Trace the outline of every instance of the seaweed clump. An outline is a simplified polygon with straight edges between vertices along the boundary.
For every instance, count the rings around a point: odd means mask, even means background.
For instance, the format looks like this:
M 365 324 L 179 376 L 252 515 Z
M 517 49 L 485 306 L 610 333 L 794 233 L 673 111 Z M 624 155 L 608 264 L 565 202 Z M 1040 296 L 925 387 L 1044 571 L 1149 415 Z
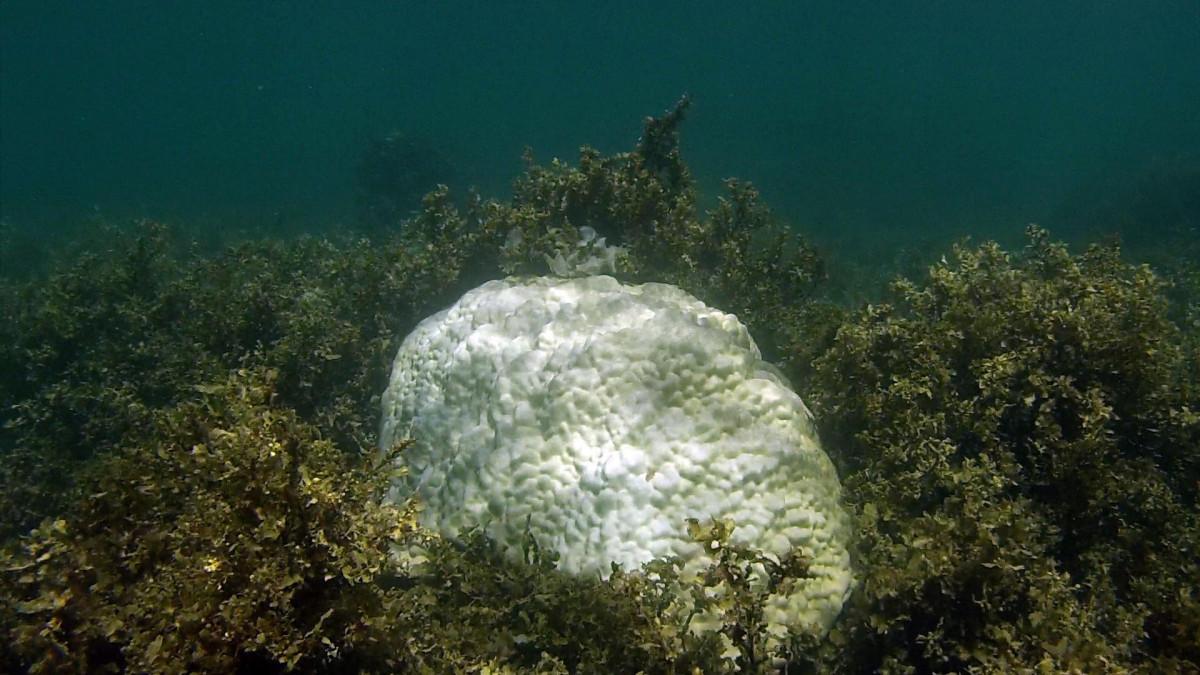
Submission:
M 46 277 L 4 287 L 0 361 L 0 537 L 22 532 L 63 507 L 77 469 L 110 452 L 133 432 L 148 425 L 155 411 L 194 397 L 194 386 L 239 368 L 265 368 L 277 371 L 276 395 L 343 448 L 353 451 L 374 444 L 373 399 L 384 386 L 391 341 L 452 294 L 453 282 L 426 255 L 452 262 L 453 251 L 439 250 L 417 255 L 359 240 L 341 244 L 310 238 L 285 243 L 266 240 L 238 245 L 211 259 L 178 252 L 167 228 L 154 222 L 106 231 L 109 248 L 84 254 Z
M 703 213 L 698 206 L 695 185 L 679 150 L 679 130 L 691 101 L 686 96 L 662 116 L 647 118 L 635 150 L 606 156 L 589 147 L 581 148 L 577 166 L 556 159 L 541 166 L 526 152 L 526 171 L 515 181 L 512 198 L 506 201 L 467 199 L 464 208 L 455 207 L 444 187 L 426 196 L 424 211 L 407 225 L 413 235 L 448 243 L 454 241 L 469 251 L 470 269 L 488 271 L 483 275 L 512 274 L 546 275 L 563 272 L 561 262 L 602 258 L 606 272 L 628 282 L 656 281 L 679 286 L 707 303 L 733 313 L 746 323 L 769 359 L 790 359 L 789 365 L 807 364 L 807 358 L 792 357 L 820 342 L 798 332 L 798 326 L 831 311 L 814 300 L 825 273 L 821 256 L 802 236 L 775 218 L 750 183 L 730 179 L 714 208 Z
M 741 317 L 769 358 L 781 356 L 805 341 L 787 331 L 805 319 L 824 272 L 821 256 L 803 237 L 774 218 L 751 184 L 731 178 L 715 207 L 702 215 L 696 203 L 695 185 L 680 153 L 678 133 L 691 99 L 685 97 L 662 117 L 648 118 L 635 151 L 604 157 L 589 148 L 582 149 L 577 168 L 556 161 L 545 167 L 531 165 L 515 186 L 511 211 L 502 219 L 510 226 L 504 262 L 508 271 L 544 273 L 542 261 L 575 243 L 581 228 L 591 228 L 627 251 L 618 274 L 632 281 L 656 281 L 678 285 L 710 304 Z
M 4 553 L 1 612 L 13 658 L 36 672 L 101 672 L 106 669 L 145 672 L 234 672 L 235 668 L 313 669 L 370 636 L 372 628 L 388 608 L 383 595 L 371 586 L 381 577 L 389 546 L 414 528 L 413 507 L 389 505 L 377 498 L 390 485 L 387 474 L 349 466 L 344 455 L 289 410 L 271 404 L 276 372 L 257 370 L 234 373 L 227 380 L 196 386 L 196 399 L 151 415 L 151 429 L 138 441 L 108 454 L 83 477 L 83 495 L 64 516 L 42 524 L 18 549 Z
M 1162 284 L 1148 268 L 1123 263 L 1115 246 L 1094 246 L 1076 257 L 1033 226 L 1024 253 L 1012 257 L 994 244 L 956 249 L 953 258 L 933 266 L 923 284 L 900 280 L 894 286 L 895 304 L 870 306 L 840 329 L 833 345 L 816 366 L 819 394 L 814 401 L 858 518 L 856 553 L 864 582 L 832 642 L 847 649 L 836 657 L 843 670 L 897 672 L 981 671 L 1106 672 L 1143 669 L 1154 672 L 1194 672 L 1200 665 L 1200 598 L 1196 594 L 1200 545 L 1200 402 L 1185 343 L 1169 317 Z

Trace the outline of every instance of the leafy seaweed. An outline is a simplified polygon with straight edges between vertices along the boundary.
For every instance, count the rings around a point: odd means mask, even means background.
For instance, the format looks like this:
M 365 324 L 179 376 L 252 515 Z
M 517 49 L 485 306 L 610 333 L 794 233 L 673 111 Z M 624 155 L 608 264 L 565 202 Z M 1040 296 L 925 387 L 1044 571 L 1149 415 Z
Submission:
M 924 283 L 897 281 L 894 304 L 870 306 L 840 328 L 833 346 L 817 365 L 820 384 L 815 403 L 858 517 L 857 557 L 863 570 L 863 589 L 842 630 L 848 643 L 860 647 L 854 670 L 981 670 L 1000 673 L 1035 665 L 1057 671 L 1097 672 L 1138 666 L 1158 672 L 1196 668 L 1199 656 L 1190 637 L 1200 622 L 1195 593 L 1199 516 L 1197 501 L 1200 411 L 1177 329 L 1168 319 L 1162 284 L 1148 268 L 1125 264 L 1114 246 L 1094 246 L 1076 257 L 1033 226 L 1024 253 L 1012 257 L 994 244 L 956 249 L 952 258 L 931 267 Z

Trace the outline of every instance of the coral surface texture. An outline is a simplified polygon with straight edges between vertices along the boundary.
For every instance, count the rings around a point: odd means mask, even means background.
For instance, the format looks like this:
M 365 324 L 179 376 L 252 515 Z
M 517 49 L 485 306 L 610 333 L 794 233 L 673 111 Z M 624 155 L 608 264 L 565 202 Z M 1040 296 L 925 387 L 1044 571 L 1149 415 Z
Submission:
M 397 500 L 417 492 L 423 503 L 423 523 L 450 534 L 479 526 L 516 557 L 531 537 L 560 554 L 559 568 L 569 573 L 608 575 L 614 562 L 630 570 L 654 559 L 678 555 L 695 572 L 711 561 L 710 552 L 688 534 L 687 519 L 729 519 L 737 527 L 730 540 L 780 558 L 799 552 L 809 562 L 809 576 L 773 595 L 765 617 L 773 626 L 824 630 L 835 620 L 853 582 L 847 549 L 849 529 L 836 470 L 819 444 L 809 409 L 775 369 L 763 361 L 746 328 L 733 315 L 713 309 L 680 289 L 666 284 L 624 285 L 610 276 L 575 278 L 513 278 L 489 282 L 465 294 L 456 304 L 424 320 L 400 346 L 383 400 L 382 447 L 411 436 L 417 442 L 400 457 L 408 472 L 395 489 Z

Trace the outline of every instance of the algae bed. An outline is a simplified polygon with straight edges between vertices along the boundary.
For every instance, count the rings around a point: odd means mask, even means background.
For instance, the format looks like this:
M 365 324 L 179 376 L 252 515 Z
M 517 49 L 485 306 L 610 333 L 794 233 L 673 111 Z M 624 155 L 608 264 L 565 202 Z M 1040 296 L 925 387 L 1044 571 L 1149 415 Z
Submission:
M 873 290 L 871 303 L 845 298 L 846 271 L 770 213 L 750 184 L 733 180 L 703 209 L 677 142 L 688 99 L 648 120 L 633 151 L 607 155 L 585 147 L 575 162 L 529 163 L 505 200 L 436 189 L 391 230 L 283 238 L 258 236 L 205 249 L 185 230 L 153 222 L 101 225 L 42 269 L 10 274 L 0 286 L 0 531 L 5 541 L 0 568 L 0 662 L 12 672 L 774 672 L 1195 672 L 1200 665 L 1200 278 L 1194 241 L 1165 242 L 1154 267 L 1133 261 L 1111 240 L 1073 249 L 1032 225 L 1020 247 L 965 242 L 938 252 L 928 265 Z M 765 558 L 726 541 L 732 523 L 690 523 L 690 535 L 724 552 L 700 579 L 683 579 L 670 559 L 599 580 L 556 573 L 554 552 L 529 539 L 519 562 L 506 558 L 479 533 L 451 542 L 417 525 L 415 504 L 382 501 L 395 469 L 374 450 L 380 397 L 398 341 L 420 320 L 486 279 L 512 274 L 546 274 L 555 257 L 576 248 L 585 227 L 625 248 L 616 275 L 628 281 L 668 281 L 739 317 L 815 411 L 826 450 L 837 464 L 854 522 L 853 558 L 859 584 L 828 635 L 792 635 L 767 651 L 761 589 L 748 572 Z M 697 599 L 722 618 L 716 632 L 686 630 Z M 390 556 L 396 544 L 424 551 L 420 565 Z M 806 572 L 769 561 L 774 584 Z M 10 271 L 21 248 L 10 229 L 3 250 Z

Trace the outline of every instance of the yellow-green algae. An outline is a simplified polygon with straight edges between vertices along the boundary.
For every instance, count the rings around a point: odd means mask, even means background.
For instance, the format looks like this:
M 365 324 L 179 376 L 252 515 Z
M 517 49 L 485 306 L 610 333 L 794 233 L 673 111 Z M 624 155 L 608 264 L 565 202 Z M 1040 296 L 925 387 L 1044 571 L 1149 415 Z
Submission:
M 387 238 L 247 242 L 207 257 L 173 247 L 171 234 L 153 223 L 105 235 L 105 244 L 48 274 L 0 284 L 0 528 L 7 541 L 0 567 L 0 668 L 44 672 L 458 672 L 763 672 L 785 659 L 791 672 L 1193 672 L 1200 667 L 1200 605 L 1197 600 L 1198 370 L 1195 267 L 1182 265 L 1171 306 L 1155 273 L 1123 262 L 1114 246 L 1073 255 L 1038 229 L 1018 254 L 991 244 L 956 249 L 921 279 L 896 283 L 893 301 L 851 313 L 818 301 L 822 266 L 814 250 L 772 219 L 749 185 L 733 182 L 711 211 L 702 214 L 675 140 L 687 103 L 651 121 L 635 151 L 606 157 L 585 148 L 577 164 L 530 165 L 507 202 L 470 197 L 457 207 L 445 189 L 427 195 L 422 213 Z M 585 226 L 626 250 L 618 272 L 625 281 L 667 281 L 738 315 L 814 406 L 856 515 L 859 588 L 827 641 L 797 635 L 780 654 L 762 654 L 761 589 L 747 583 L 749 566 L 766 565 L 775 584 L 806 574 L 802 560 L 776 561 L 727 545 L 728 523 L 691 523 L 691 535 L 725 551 L 698 587 L 683 587 L 670 560 L 614 574 L 605 582 L 556 574 L 554 554 L 530 540 L 523 564 L 511 564 L 481 535 L 453 545 L 415 526 L 413 505 L 381 506 L 379 491 L 391 479 L 372 452 L 377 402 L 394 348 L 415 322 L 489 277 L 546 271 L 547 258 L 576 245 Z M 721 634 L 695 635 L 685 629 L 694 606 L 723 615 Z M 400 540 L 424 550 L 424 563 L 398 567 L 385 553 Z
M 840 327 L 832 347 L 818 360 L 815 404 L 831 447 L 840 448 L 843 479 L 858 515 L 858 558 L 865 581 L 842 627 L 843 658 L 852 670 L 914 671 L 1193 672 L 1200 662 L 1198 473 L 1200 430 L 1194 363 L 1195 351 L 1168 319 L 1163 285 L 1149 268 L 1124 263 L 1116 246 L 1094 246 L 1076 257 L 1033 226 L 1025 249 L 1014 256 L 994 244 L 957 248 L 920 282 L 896 281 L 893 302 L 867 307 Z

